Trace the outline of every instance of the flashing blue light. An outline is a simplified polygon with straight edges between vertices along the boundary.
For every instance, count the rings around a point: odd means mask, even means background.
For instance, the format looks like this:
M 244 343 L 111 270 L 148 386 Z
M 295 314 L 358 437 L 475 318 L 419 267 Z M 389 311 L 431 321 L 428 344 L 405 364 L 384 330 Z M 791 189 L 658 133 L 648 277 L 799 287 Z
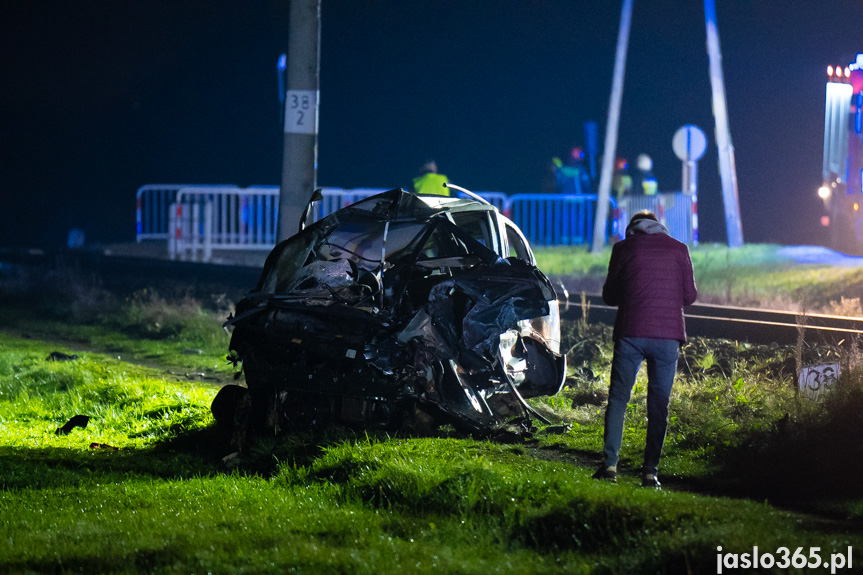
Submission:
M 857 94 L 856 99 L 855 126 L 855 130 L 857 134 L 863 133 L 863 92 Z
M 280 122 L 283 122 L 284 116 L 284 107 L 286 96 L 286 54 L 282 53 L 279 58 L 277 65 L 278 95 L 281 110 L 280 115 L 281 119 Z

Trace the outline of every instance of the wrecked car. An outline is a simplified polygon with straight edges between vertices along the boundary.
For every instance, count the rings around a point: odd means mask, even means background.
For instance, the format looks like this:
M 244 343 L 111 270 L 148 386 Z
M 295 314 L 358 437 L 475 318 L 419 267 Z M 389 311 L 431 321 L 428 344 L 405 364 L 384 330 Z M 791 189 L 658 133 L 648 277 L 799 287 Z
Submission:
M 396 188 L 355 203 L 301 229 L 299 233 L 277 245 L 268 256 L 257 287 L 242 299 L 225 325 L 232 327 L 230 358 L 242 368 L 248 390 L 226 385 L 213 403 L 215 419 L 270 431 L 311 429 L 331 422 L 354 427 L 427 431 L 446 423 L 465 433 L 487 436 L 513 426 L 529 429 L 533 413 L 525 398 L 558 393 L 565 377 L 565 356 L 560 353 L 560 316 L 555 290 L 547 277 L 537 268 L 529 245 L 517 226 L 477 195 L 466 198 L 419 196 Z

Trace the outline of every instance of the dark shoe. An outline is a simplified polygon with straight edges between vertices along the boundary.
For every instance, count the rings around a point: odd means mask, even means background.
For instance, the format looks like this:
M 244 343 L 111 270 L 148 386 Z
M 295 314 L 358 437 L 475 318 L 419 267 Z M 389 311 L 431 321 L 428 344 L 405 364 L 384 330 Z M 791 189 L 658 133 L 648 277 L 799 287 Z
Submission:
M 642 487 L 658 489 L 661 489 L 661 485 L 656 474 L 644 474 L 642 478 Z
M 616 482 L 617 477 L 616 468 L 604 466 L 599 467 L 592 477 L 595 479 L 607 480 L 612 482 Z

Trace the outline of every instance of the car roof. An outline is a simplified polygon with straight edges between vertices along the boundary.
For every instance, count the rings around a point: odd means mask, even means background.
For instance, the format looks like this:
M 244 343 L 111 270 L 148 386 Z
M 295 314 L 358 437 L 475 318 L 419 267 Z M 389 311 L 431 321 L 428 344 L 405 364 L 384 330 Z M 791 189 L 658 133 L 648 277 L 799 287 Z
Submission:
M 479 202 L 471 198 L 466 198 L 430 195 L 418 195 L 417 197 L 430 207 L 439 209 L 442 211 L 473 211 L 487 209 L 493 206 Z
M 394 189 L 370 197 L 355 203 L 339 211 L 346 210 L 356 212 L 364 212 L 368 215 L 380 217 L 386 219 L 424 219 L 442 213 L 474 212 L 481 211 L 497 211 L 493 205 L 486 203 L 482 203 L 474 199 L 431 195 L 419 195 L 400 189 Z

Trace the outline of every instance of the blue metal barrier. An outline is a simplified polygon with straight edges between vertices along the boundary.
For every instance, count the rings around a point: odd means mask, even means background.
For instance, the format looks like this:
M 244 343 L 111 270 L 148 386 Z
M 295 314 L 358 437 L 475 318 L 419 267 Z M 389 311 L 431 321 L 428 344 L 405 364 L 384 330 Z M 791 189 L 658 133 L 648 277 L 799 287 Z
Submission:
M 666 226 L 671 236 L 684 243 L 691 244 L 697 244 L 697 219 L 692 195 L 685 194 L 678 192 L 670 192 L 649 196 L 628 196 L 621 199 L 619 206 L 620 233 L 622 233 L 632 215 L 643 210 L 651 211 L 657 215 L 661 223 Z
M 597 195 L 587 194 L 562 195 L 558 194 L 517 194 L 509 197 L 506 207 L 504 211 L 522 231 L 531 244 L 548 246 L 559 245 L 585 245 L 592 242 Z M 616 202 L 610 197 L 610 202 L 612 209 L 616 207 Z
M 501 192 L 474 192 L 494 206 L 500 211 L 503 212 L 507 207 L 509 200 L 509 196 Z M 461 193 L 458 197 L 465 197 Z
M 259 186 L 242 188 L 232 185 L 215 186 L 195 185 L 148 185 L 138 189 L 137 206 L 137 242 L 147 239 L 171 239 L 182 255 L 183 245 L 203 245 L 217 249 L 270 249 L 276 241 L 278 214 L 278 186 Z M 597 198 L 591 194 L 517 194 L 509 196 L 499 192 L 478 192 L 481 196 L 514 221 L 531 244 L 544 246 L 567 245 L 587 245 L 592 242 Z M 689 197 L 678 194 L 662 194 L 658 196 L 625 198 L 620 206 L 610 197 L 611 213 L 620 216 L 611 222 L 612 233 L 616 233 L 618 222 L 625 225 L 629 215 L 641 209 L 650 209 L 660 215 L 674 236 L 682 241 L 691 242 L 693 225 L 692 204 Z M 386 190 L 380 189 L 358 189 L 322 188 L 323 200 L 315 212 L 315 219 L 319 219 L 355 202 Z M 169 218 L 169 206 L 176 202 L 176 207 Z M 196 213 L 198 217 L 197 224 L 191 219 Z M 186 238 L 186 231 L 197 238 Z M 173 227 L 168 221 L 174 219 Z
M 234 185 L 162 184 L 152 184 L 141 186 L 136 192 L 136 242 L 140 243 L 144 240 L 164 240 L 168 238 L 169 230 L 169 206 L 176 201 L 177 192 L 181 189 L 208 188 L 216 187 L 230 189 L 239 189 Z

